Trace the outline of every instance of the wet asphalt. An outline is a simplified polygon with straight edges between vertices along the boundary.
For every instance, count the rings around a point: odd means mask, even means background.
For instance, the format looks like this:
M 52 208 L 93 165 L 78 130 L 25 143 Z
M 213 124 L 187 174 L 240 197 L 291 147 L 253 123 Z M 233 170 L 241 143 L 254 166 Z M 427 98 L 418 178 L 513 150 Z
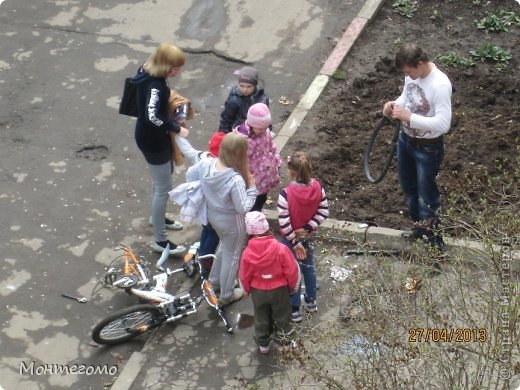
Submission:
M 127 364 L 142 358 L 138 376 L 128 385 L 132 388 L 196 387 L 217 388 L 234 384 L 240 377 L 257 380 L 278 370 L 272 357 L 257 356 L 252 340 L 252 327 L 242 329 L 234 335 L 225 334 L 213 313 L 205 306 L 199 313 L 176 324 L 166 326 L 146 338 L 111 348 L 98 347 L 90 338 L 90 331 L 97 321 L 114 310 L 135 303 L 135 298 L 107 290 L 92 297 L 91 292 L 108 264 L 120 254 L 113 249 L 120 243 L 130 246 L 144 258 L 154 262 L 158 256 L 149 250 L 153 232 L 147 224 L 151 183 L 144 161 L 133 140 L 134 120 L 116 113 L 125 77 L 131 76 L 161 41 L 172 40 L 188 52 L 188 61 L 179 78 L 170 81 L 173 88 L 192 99 L 197 115 L 191 122 L 190 141 L 202 150 L 218 124 L 218 117 L 230 87 L 236 82 L 234 71 L 247 63 L 258 67 L 271 101 L 275 128 L 281 127 L 296 105 L 277 103 L 283 95 L 291 102 L 298 102 L 349 23 L 363 5 L 364 1 L 248 1 L 239 3 L 204 0 L 171 3 L 167 1 L 117 3 L 60 1 L 22 2 L 7 0 L 0 2 L 0 202 L 2 254 L 0 284 L 2 330 L 0 368 L 0 386 L 6 389 L 46 389 L 50 388 L 101 389 L 112 386 Z M 193 226 L 169 235 L 174 241 L 189 244 L 198 238 L 198 228 Z M 231 309 L 251 314 L 251 304 L 246 298 Z M 181 183 L 186 167 L 179 167 L 174 174 L 174 183 Z M 65 298 L 62 294 L 87 297 L 86 304 Z M 75 367 L 84 373 L 56 374 L 53 369 L 71 370 Z M 106 369 L 102 374 L 87 374 L 97 366 Z M 174 218 L 179 210 L 171 204 L 169 212 Z

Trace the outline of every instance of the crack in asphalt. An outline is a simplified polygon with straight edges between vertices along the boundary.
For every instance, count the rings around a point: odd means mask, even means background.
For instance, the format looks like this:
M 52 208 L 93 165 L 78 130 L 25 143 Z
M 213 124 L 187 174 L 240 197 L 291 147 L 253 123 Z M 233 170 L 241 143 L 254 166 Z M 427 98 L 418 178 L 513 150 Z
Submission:
M 126 42 L 140 44 L 144 42 L 148 44 L 152 44 L 156 46 L 160 44 L 160 42 L 136 40 L 126 40 L 122 43 L 121 36 L 115 35 L 107 35 L 66 28 L 47 25 L 26 25 L 34 29 L 52 30 L 85 35 L 89 35 L 97 37 L 101 37 L 119 39 L 120 41 L 116 41 L 113 43 L 127 46 Z M 198 55 L 211 54 L 218 58 L 222 59 L 228 62 L 236 63 L 244 65 L 251 65 L 251 62 L 245 61 L 244 60 L 232 57 L 222 52 L 212 49 L 194 49 L 178 46 L 187 53 Z M 16 25 L 23 25 L 23 23 L 16 23 Z

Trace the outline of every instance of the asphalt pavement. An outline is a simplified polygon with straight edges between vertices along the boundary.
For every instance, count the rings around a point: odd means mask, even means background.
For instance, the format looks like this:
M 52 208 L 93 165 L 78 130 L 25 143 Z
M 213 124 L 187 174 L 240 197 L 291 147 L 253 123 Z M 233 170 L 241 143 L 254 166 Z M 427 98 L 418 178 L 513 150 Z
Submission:
M 136 302 L 132 297 L 108 291 L 92 297 L 91 292 L 108 264 L 120 254 L 113 249 L 120 243 L 127 245 L 152 262 L 157 256 L 148 249 L 153 235 L 147 223 L 151 180 L 133 139 L 133 119 L 116 114 L 124 78 L 132 74 L 161 41 L 172 40 L 188 52 L 188 62 L 179 78 L 172 81 L 173 88 L 192 99 L 197 115 L 191 122 L 190 141 L 202 150 L 218 124 L 218 117 L 230 87 L 236 83 L 234 71 L 246 63 L 258 67 L 271 100 L 278 147 L 282 149 L 301 123 L 352 43 L 377 10 L 380 1 L 333 1 L 329 2 L 265 0 L 241 2 L 189 1 L 172 5 L 170 1 L 120 3 L 60 1 L 22 2 L 0 0 L 0 184 L 0 207 L 4 227 L 0 232 L 3 244 L 0 284 L 2 333 L 0 367 L 0 387 L 7 389 L 73 388 L 78 389 L 126 388 L 219 388 L 235 385 L 240 378 L 260 382 L 277 370 L 272 357 L 258 357 L 252 339 L 252 327 L 246 327 L 229 336 L 207 306 L 193 316 L 133 342 L 110 348 L 99 347 L 90 340 L 90 331 L 97 321 L 114 310 Z M 198 239 L 198 227 L 192 226 L 170 236 L 174 241 L 188 244 Z M 231 314 L 252 312 L 250 301 L 246 298 L 232 307 Z M 62 294 L 87 297 L 86 304 L 65 298 Z M 334 313 L 338 308 L 323 306 L 317 316 Z M 181 182 L 186 168 L 176 169 L 174 181 Z M 338 227 L 357 228 L 355 223 L 338 222 Z M 322 283 L 326 292 L 327 278 L 325 269 Z M 174 217 L 178 210 L 172 206 L 169 210 Z

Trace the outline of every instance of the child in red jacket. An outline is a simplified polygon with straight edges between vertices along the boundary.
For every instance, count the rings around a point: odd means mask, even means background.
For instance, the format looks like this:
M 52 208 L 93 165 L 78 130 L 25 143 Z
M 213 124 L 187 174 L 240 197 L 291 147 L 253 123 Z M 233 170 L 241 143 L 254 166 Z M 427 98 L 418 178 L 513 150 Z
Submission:
M 250 237 L 248 244 L 242 254 L 239 272 L 239 278 L 245 293 L 251 295 L 254 307 L 255 333 L 255 339 L 261 353 L 269 353 L 271 337 L 283 348 L 289 348 L 295 344 L 291 339 L 293 331 L 291 319 L 291 310 L 290 295 L 298 288 L 300 280 L 299 267 L 291 250 L 286 246 L 277 241 L 269 231 L 269 226 L 264 214 L 257 211 L 246 213 L 245 220 L 246 230 Z

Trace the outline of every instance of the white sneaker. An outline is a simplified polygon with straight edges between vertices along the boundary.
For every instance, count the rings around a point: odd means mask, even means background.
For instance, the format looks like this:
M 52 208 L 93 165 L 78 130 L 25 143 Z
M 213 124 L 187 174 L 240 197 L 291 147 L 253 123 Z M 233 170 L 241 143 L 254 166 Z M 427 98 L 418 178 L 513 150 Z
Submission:
M 186 252 L 186 248 L 185 247 L 181 245 L 177 245 L 172 242 L 168 240 L 160 242 L 154 242 L 152 245 L 152 250 L 159 253 L 162 253 L 168 244 L 170 245 L 169 255 L 177 255 Z
M 241 288 L 234 288 L 234 290 L 230 298 L 224 300 L 224 299 L 219 298 L 219 303 L 221 306 L 225 306 L 230 304 L 239 300 L 243 297 L 245 291 Z

